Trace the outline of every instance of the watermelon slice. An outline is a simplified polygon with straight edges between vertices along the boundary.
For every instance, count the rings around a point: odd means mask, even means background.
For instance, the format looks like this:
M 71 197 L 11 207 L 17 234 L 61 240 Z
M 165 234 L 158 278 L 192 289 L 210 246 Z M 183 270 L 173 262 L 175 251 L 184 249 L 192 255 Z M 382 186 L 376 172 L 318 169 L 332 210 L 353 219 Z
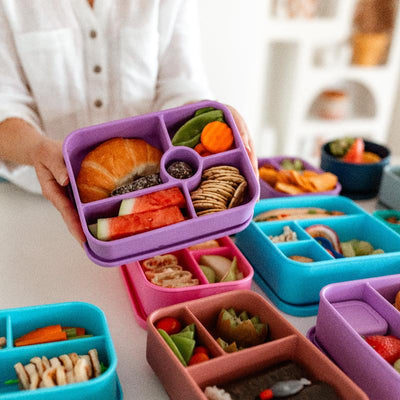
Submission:
M 169 225 L 185 220 L 178 206 L 169 206 L 161 209 L 115 217 L 98 219 L 97 226 L 97 238 L 104 241 L 113 240 L 140 233 L 163 227 Z
M 185 199 L 179 188 L 175 187 L 173 188 L 167 189 L 155 192 L 149 194 L 134 198 L 128 199 L 123 200 L 120 205 L 119 216 L 161 209 L 162 208 L 172 206 L 176 206 L 180 208 L 185 208 Z

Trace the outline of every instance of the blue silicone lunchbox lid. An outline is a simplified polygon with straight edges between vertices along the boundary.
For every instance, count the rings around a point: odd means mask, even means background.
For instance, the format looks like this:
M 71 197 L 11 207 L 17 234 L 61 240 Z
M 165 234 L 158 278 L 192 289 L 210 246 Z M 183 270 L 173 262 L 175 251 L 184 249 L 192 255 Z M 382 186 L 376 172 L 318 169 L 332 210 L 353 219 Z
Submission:
M 89 258 L 96 264 L 108 267 L 121 265 L 171 251 L 184 248 L 197 243 L 235 233 L 243 229 L 251 222 L 254 206 L 259 196 L 259 185 L 232 115 L 228 108 L 222 104 L 212 101 L 204 101 L 176 108 L 138 116 L 80 129 L 71 133 L 64 141 L 63 153 L 70 180 L 71 191 L 84 233 L 86 237 L 85 249 Z M 76 180 L 82 160 L 88 152 L 107 140 L 116 137 L 143 139 L 163 152 L 160 165 L 160 173 L 162 184 L 100 200 L 84 203 L 80 199 Z M 115 240 L 103 241 L 92 235 L 88 226 L 96 222 L 98 218 L 105 218 L 117 216 L 120 203 L 125 199 L 132 198 L 174 187 L 179 188 L 186 200 L 185 220 L 171 225 Z M 227 151 L 202 157 L 191 148 L 183 146 L 173 146 L 171 140 L 178 128 L 191 118 L 197 110 L 204 107 L 212 107 L 223 111 L 225 121 L 231 127 L 234 137 L 234 148 Z M 224 165 L 232 166 L 238 169 L 247 182 L 246 192 L 242 203 L 231 208 L 205 215 L 198 215 L 191 199 L 191 192 L 198 188 L 202 178 L 202 171 L 209 168 Z M 178 180 L 170 176 L 166 170 L 168 163 L 179 160 L 187 162 L 195 168 L 196 172 L 191 178 Z
M 343 211 L 344 215 L 293 220 L 282 220 L 266 222 L 252 222 L 246 229 L 236 235 L 236 244 L 253 266 L 255 280 L 277 307 L 286 313 L 298 316 L 306 316 L 315 315 L 318 310 L 320 290 L 325 286 L 332 283 L 400 273 L 400 236 L 349 199 L 341 196 L 322 196 L 302 197 L 265 199 L 258 202 L 255 207 L 255 216 L 265 211 L 282 208 L 317 207 L 329 210 Z M 355 257 L 335 258 L 315 239 L 307 233 L 306 228 L 317 224 L 327 225 L 336 232 L 341 242 L 357 239 L 370 242 L 374 249 L 382 249 L 385 253 Z M 283 243 L 273 243 L 269 237 L 281 234 L 285 225 L 297 233 L 298 241 Z M 294 255 L 301 255 L 314 259 L 313 263 L 301 263 L 288 258 Z
M 0 399 L 8 400 L 27 399 L 70 400 L 92 400 L 103 398 L 118 400 L 124 398 L 116 371 L 117 357 L 112 341 L 104 313 L 97 307 L 91 304 L 82 302 L 67 302 L 10 309 L 0 310 L 0 335 L 6 338 L 6 346 L 0 350 Z M 17 377 L 13 366 L 20 361 L 24 365 L 28 364 L 33 357 L 40 357 L 44 356 L 50 359 L 64 354 L 75 353 L 79 355 L 87 354 L 90 349 L 98 350 L 99 360 L 108 368 L 99 376 L 83 382 L 33 390 L 20 390 L 17 383 L 6 384 L 7 380 L 12 380 Z M 15 340 L 28 332 L 41 327 L 59 324 L 65 327 L 84 327 L 87 333 L 94 336 L 68 340 L 15 347 Z

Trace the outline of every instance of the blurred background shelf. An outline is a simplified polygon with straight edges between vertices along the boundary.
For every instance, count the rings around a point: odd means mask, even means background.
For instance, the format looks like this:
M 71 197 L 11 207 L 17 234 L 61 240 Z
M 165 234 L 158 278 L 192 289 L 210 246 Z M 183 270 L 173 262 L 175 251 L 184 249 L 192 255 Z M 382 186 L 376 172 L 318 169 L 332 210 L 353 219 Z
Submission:
M 202 39 L 207 71 L 213 90 L 219 99 L 235 106 L 245 117 L 256 144 L 257 156 L 264 157 L 279 154 L 319 157 L 316 151 L 321 142 L 329 140 L 334 136 L 364 135 L 371 140 L 389 144 L 394 153 L 400 153 L 400 135 L 396 134 L 400 126 L 400 113 L 394 111 L 400 106 L 399 86 L 400 68 L 400 32 L 398 0 L 251 0 L 221 0 L 217 3 L 211 0 L 198 0 L 202 30 L 204 34 Z M 338 89 L 346 92 L 350 103 L 348 115 L 341 120 L 321 120 L 318 116 L 319 99 L 324 92 Z M 219 44 L 215 43 L 215 36 L 208 33 L 211 25 L 221 23 L 221 13 L 226 15 L 223 32 Z M 379 6 L 384 7 L 385 16 L 377 19 L 374 13 Z M 215 69 L 215 59 L 219 59 L 218 74 Z M 314 145 L 303 145 L 313 141 Z M 222 11 L 215 12 L 216 7 Z

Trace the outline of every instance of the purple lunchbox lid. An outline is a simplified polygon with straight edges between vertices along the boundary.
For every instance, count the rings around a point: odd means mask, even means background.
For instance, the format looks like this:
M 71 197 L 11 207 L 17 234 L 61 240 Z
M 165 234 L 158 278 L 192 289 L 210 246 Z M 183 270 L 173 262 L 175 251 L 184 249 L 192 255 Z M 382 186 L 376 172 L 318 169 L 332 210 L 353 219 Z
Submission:
M 63 153 L 69 176 L 72 194 L 87 241 L 84 247 L 89 258 L 96 264 L 107 267 L 118 266 L 159 254 L 181 249 L 200 242 L 236 233 L 244 229 L 252 219 L 254 206 L 259 197 L 259 185 L 232 115 L 228 108 L 222 104 L 212 101 L 204 101 L 198 103 L 110 122 L 80 129 L 71 133 L 64 141 Z M 76 177 L 79 171 L 81 161 L 88 152 L 105 141 L 114 137 L 140 138 L 157 147 L 163 152 L 160 168 L 160 172 L 163 183 L 147 189 L 86 203 L 81 203 L 76 182 Z M 110 241 L 101 241 L 94 237 L 87 228 L 89 224 L 96 222 L 97 218 L 116 216 L 119 205 L 122 200 L 165 189 L 177 186 L 185 196 L 188 219 L 182 222 L 123 238 Z M 248 185 L 244 204 L 219 212 L 198 217 L 190 200 L 190 193 L 200 184 L 201 170 L 220 165 L 230 165 L 238 167 L 242 175 L 246 178 Z M 171 138 L 177 129 L 193 116 L 194 112 L 202 107 L 212 107 L 222 110 L 226 121 L 232 129 L 235 142 L 235 149 L 207 157 L 200 157 L 192 148 L 172 145 Z M 167 163 L 174 160 L 175 156 L 184 161 L 194 163 L 198 170 L 194 176 L 185 180 L 177 180 L 168 175 L 166 171 Z

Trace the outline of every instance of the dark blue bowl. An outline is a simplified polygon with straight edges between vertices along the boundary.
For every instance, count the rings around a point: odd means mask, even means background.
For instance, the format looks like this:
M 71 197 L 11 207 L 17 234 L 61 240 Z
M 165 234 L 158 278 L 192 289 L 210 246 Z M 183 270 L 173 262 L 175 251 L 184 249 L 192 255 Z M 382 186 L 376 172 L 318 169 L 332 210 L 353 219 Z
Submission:
M 342 190 L 341 194 L 354 199 L 361 198 L 369 198 L 374 197 L 378 194 L 381 179 L 384 167 L 389 164 L 390 158 L 390 151 L 387 147 L 371 142 L 364 140 L 365 144 L 365 151 L 373 152 L 381 157 L 381 161 L 377 163 L 365 164 L 358 164 L 345 162 L 334 156 L 330 152 L 328 142 L 322 147 L 321 156 L 321 169 L 335 174 L 342 186 Z

